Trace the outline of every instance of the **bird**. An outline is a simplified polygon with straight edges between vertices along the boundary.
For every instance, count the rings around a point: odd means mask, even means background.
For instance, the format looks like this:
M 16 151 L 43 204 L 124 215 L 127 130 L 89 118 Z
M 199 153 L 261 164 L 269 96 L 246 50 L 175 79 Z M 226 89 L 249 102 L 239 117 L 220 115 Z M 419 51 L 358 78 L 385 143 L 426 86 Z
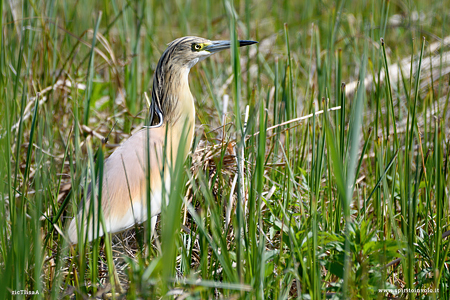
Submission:
M 195 109 L 194 98 L 189 87 L 188 76 L 191 68 L 197 63 L 222 50 L 231 48 L 232 43 L 228 40 L 222 40 L 212 41 L 204 38 L 192 36 L 187 36 L 176 39 L 169 44 L 159 60 L 154 74 L 153 81 L 151 103 L 148 115 L 148 124 L 125 141 L 104 161 L 101 201 L 95 199 L 93 207 L 93 213 L 89 213 L 91 204 L 91 193 L 95 193 L 91 182 L 87 190 L 86 196 L 80 202 L 77 215 L 71 220 L 67 230 L 69 242 L 76 245 L 81 239 L 89 242 L 104 235 L 103 226 L 97 227 L 96 214 L 101 209 L 107 233 L 119 233 L 145 221 L 150 217 L 152 235 L 155 228 L 157 217 L 160 212 L 163 201 L 163 188 L 169 191 L 171 187 L 170 172 L 161 172 L 164 168 L 175 162 L 177 155 L 182 155 L 183 159 L 187 158 L 193 142 L 195 121 Z M 236 44 L 240 47 L 252 45 L 258 42 L 249 40 L 238 40 Z M 150 194 L 150 209 L 147 209 L 147 194 Z M 97 188 L 101 185 L 97 181 Z

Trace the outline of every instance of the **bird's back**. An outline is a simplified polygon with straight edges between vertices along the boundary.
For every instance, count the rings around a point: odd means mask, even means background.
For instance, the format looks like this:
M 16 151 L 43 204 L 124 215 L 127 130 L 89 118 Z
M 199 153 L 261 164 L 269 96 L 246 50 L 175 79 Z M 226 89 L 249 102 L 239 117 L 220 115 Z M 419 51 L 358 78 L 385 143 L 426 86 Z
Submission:
M 136 223 L 141 223 L 147 220 L 147 182 L 150 182 L 151 217 L 156 215 L 161 211 L 162 193 L 162 172 L 163 148 L 165 136 L 165 126 L 157 128 L 143 129 L 136 133 L 115 150 L 113 154 L 104 161 L 104 174 L 102 190 L 102 210 L 107 232 L 113 233 L 122 231 L 131 227 Z M 78 242 L 77 227 L 82 226 L 84 234 L 88 229 L 88 241 L 92 240 L 97 236 L 92 229 L 98 222 L 96 217 L 92 223 L 92 217 L 88 227 L 87 217 L 89 213 L 92 188 L 91 185 L 86 196 L 86 201 L 82 201 L 77 217 L 72 220 L 68 231 L 70 242 L 74 244 Z M 164 179 L 166 187 L 170 185 L 170 178 L 166 173 Z M 104 234 L 100 225 L 98 237 Z M 94 216 L 98 215 L 96 205 L 94 205 Z M 146 180 L 149 175 L 149 181 Z

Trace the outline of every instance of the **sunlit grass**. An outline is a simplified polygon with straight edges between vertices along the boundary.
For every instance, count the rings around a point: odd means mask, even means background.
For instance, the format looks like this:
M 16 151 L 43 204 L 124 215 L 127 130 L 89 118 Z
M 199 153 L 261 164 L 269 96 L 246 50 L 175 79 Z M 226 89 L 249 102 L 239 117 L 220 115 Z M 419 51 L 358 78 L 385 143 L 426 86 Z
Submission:
M 114 281 L 118 280 L 129 299 L 177 296 L 208 299 L 215 298 L 381 299 L 392 296 L 414 299 L 448 299 L 449 161 L 449 70 L 450 1 L 284 1 L 196 2 L 164 1 L 44 1 L 0 2 L 2 33 L 0 49 L 0 245 L 0 299 L 15 298 L 15 291 L 39 292 L 41 298 L 113 296 L 121 291 Z M 190 72 L 190 88 L 196 99 L 196 135 L 192 154 L 183 166 L 182 157 L 171 171 L 179 175 L 158 223 L 156 239 L 150 239 L 149 222 L 128 232 L 70 248 L 63 235 L 88 185 L 103 169 L 103 158 L 144 124 L 148 107 L 143 92 L 149 92 L 156 63 L 169 42 L 182 35 L 197 35 L 212 39 L 254 39 L 260 43 L 244 49 L 235 47 L 196 65 Z M 419 289 L 423 291 L 397 293 L 397 289 Z M 229 95 L 228 107 L 224 107 L 225 95 Z

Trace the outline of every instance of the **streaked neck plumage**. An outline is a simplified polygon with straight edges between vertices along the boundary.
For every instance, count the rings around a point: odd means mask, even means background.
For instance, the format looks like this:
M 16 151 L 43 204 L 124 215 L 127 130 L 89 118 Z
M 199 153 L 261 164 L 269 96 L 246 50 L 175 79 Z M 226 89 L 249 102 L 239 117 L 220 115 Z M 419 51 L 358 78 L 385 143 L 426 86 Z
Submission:
M 173 152 L 183 151 L 186 158 L 192 144 L 195 122 L 195 110 L 194 99 L 190 91 L 188 77 L 190 66 L 180 67 L 174 65 L 165 52 L 160 60 L 154 76 L 152 94 L 152 104 L 150 114 L 153 119 L 151 126 L 161 121 L 157 113 L 158 109 L 162 115 L 162 126 L 167 126 L 168 138 Z

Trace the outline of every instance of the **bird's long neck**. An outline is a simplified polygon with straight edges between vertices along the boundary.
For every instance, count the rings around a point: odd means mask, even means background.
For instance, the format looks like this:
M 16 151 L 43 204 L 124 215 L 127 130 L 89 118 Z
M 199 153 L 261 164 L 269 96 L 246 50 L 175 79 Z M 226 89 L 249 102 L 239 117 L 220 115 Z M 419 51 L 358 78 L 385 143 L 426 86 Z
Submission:
M 168 139 L 175 156 L 180 150 L 186 158 L 192 144 L 195 122 L 195 111 L 194 100 L 189 87 L 188 79 L 189 69 L 185 68 L 178 69 L 169 65 L 165 70 L 161 68 L 157 68 L 154 78 L 152 96 L 152 112 L 154 116 L 156 109 L 159 109 L 163 117 L 163 126 L 167 127 Z

